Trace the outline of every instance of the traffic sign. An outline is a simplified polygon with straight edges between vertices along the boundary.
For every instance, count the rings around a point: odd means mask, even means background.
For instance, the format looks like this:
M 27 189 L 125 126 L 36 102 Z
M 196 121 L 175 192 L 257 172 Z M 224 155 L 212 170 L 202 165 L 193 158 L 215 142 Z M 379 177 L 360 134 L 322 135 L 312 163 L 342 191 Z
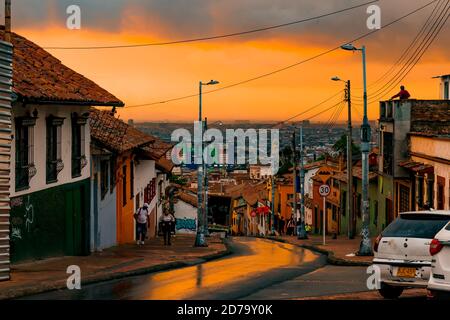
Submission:
M 331 189 L 330 191 L 330 186 L 325 184 L 319 187 L 319 192 L 322 197 L 327 197 L 330 193 Z
M 327 182 L 331 177 L 335 169 L 331 167 L 327 166 L 324 166 L 319 169 L 316 174 L 321 179 L 324 184 L 328 183 Z

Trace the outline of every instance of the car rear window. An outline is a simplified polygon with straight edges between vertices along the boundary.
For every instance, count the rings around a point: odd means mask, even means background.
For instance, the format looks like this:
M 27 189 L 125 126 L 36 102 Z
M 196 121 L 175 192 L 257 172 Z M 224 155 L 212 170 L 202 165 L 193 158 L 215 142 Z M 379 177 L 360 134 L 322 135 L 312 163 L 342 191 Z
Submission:
M 446 226 L 446 230 L 450 231 L 450 223 Z
M 382 233 L 382 237 L 397 237 L 414 238 L 433 239 L 434 237 L 450 220 L 450 216 L 427 214 L 404 214 L 392 222 Z

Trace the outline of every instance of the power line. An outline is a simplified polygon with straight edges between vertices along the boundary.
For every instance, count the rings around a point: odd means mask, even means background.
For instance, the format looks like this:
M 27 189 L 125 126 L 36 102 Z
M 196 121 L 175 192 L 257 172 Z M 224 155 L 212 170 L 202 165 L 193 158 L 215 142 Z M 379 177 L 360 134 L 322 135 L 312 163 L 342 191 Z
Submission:
M 409 45 L 403 52 L 401 56 L 398 59 L 391 67 L 391 68 L 380 77 L 368 86 L 368 87 L 372 87 L 379 83 L 389 75 L 392 74 L 392 73 L 399 64 L 404 61 L 410 51 L 415 45 L 417 41 L 421 36 L 429 25 L 434 17 L 437 10 L 443 2 L 441 3 L 442 0 L 439 0 L 439 1 L 434 8 L 423 25 L 422 26 L 419 31 Z
M 271 30 L 281 28 L 311 21 L 323 18 L 341 13 L 362 7 L 379 1 L 381 0 L 373 0 L 368 2 L 328 13 L 313 17 L 303 19 L 281 24 L 258 28 L 250 30 L 239 32 L 211 36 L 199 37 L 195 38 L 171 41 L 140 44 L 125 45 L 103 46 L 65 47 L 44 47 L 44 49 L 51 50 L 84 50 L 107 49 L 132 48 L 141 47 L 158 46 L 179 44 L 211 40 L 214 40 L 232 37 L 239 36 Z
M 342 94 L 343 91 L 341 89 L 340 91 L 326 99 L 319 103 L 313 106 L 302 112 L 290 117 L 290 118 L 287 119 L 279 122 L 274 125 L 273 127 L 275 127 L 283 124 L 307 113 L 330 101 L 339 95 Z
M 442 21 L 445 17 L 445 12 L 447 11 L 442 11 L 433 23 L 430 29 L 424 37 L 420 42 L 418 46 L 414 51 L 413 53 L 406 62 L 404 66 L 398 71 L 390 81 L 375 92 L 376 93 L 380 92 L 384 88 L 390 83 L 410 65 L 411 61 L 413 61 L 419 54 L 422 51 L 426 44 L 436 31 L 438 27 Z M 449 2 L 449 0 L 447 0 L 447 5 Z
M 323 56 L 340 49 L 341 45 L 333 48 L 301 61 L 267 73 L 242 81 L 219 88 L 204 92 L 203 95 L 212 93 L 220 91 L 240 85 L 264 78 L 287 70 L 316 59 Z M 367 37 L 393 25 L 398 22 L 420 11 L 434 3 L 439 0 L 434 0 L 394 20 L 378 29 L 371 31 L 349 41 L 345 42 L 345 44 L 355 42 Z M 127 106 L 124 108 L 133 108 L 140 107 L 157 105 L 186 99 L 196 97 L 199 95 L 197 94 L 192 94 L 190 95 L 183 96 L 176 98 L 170 99 L 157 102 L 149 103 Z
M 405 78 L 417 64 L 439 34 L 446 23 L 449 16 L 448 12 L 450 8 L 450 6 L 447 6 L 446 10 L 441 12 L 441 13 L 427 34 L 416 49 L 412 55 L 401 69 L 394 76 L 391 80 L 382 87 L 376 91 L 374 95 L 370 95 L 371 102 L 373 102 L 387 94 Z M 447 5 L 450 1 L 447 0 Z

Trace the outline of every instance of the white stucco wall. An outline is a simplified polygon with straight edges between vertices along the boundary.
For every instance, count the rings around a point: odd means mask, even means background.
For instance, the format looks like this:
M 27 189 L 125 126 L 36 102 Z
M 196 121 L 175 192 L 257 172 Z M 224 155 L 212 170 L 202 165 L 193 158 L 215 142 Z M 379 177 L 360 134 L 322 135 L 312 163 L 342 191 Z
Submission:
M 411 136 L 411 152 L 421 154 L 432 157 L 448 160 L 450 161 L 450 140 L 446 139 L 436 139 L 427 137 Z M 422 157 L 412 155 L 411 160 L 431 165 L 434 167 L 434 172 L 435 176 L 439 176 L 445 178 L 444 195 L 444 209 L 450 210 L 450 165 Z M 435 192 L 434 201 L 434 208 L 437 208 L 437 200 Z M 437 191 L 437 179 L 434 180 L 434 190 Z
M 90 229 L 91 251 L 100 250 L 114 246 L 117 242 L 116 227 L 117 222 L 116 213 L 116 187 L 111 191 L 110 187 L 103 200 L 101 197 L 101 174 L 100 157 L 93 157 L 92 165 L 91 188 L 91 214 L 90 216 L 91 220 Z M 95 208 L 94 201 L 95 193 L 97 196 L 97 208 Z M 110 186 L 110 172 L 108 169 L 108 186 Z M 95 175 L 97 175 L 97 182 L 95 179 Z M 97 192 L 94 191 L 96 187 Z
M 134 174 L 135 184 L 134 189 L 135 193 L 135 197 L 134 201 L 136 201 L 136 197 L 140 198 L 139 202 L 141 206 L 144 204 L 144 191 L 147 186 L 156 176 L 155 161 L 153 160 L 139 160 L 134 162 L 135 164 L 135 176 Z M 155 208 L 157 201 L 157 195 L 149 204 L 149 213 Z
M 162 200 L 159 196 L 161 193 L 164 197 L 165 195 L 165 191 L 167 187 L 168 187 L 170 183 L 166 174 L 158 170 L 157 171 L 157 178 L 156 182 L 157 190 L 157 208 L 156 212 L 157 212 L 156 218 L 158 223 L 161 215 L 162 215 L 163 211 Z M 159 224 L 157 224 L 157 228 L 159 228 Z
M 313 199 L 313 182 L 312 177 L 316 174 L 319 169 L 320 168 L 314 168 L 316 169 L 312 169 L 305 172 L 305 194 L 309 195 L 309 198 Z
M 40 105 L 28 105 L 25 107 L 15 104 L 13 107 L 12 118 L 25 116 L 28 111 L 31 115 L 36 108 L 39 114 L 34 129 L 34 137 L 33 141 L 34 147 L 34 163 L 37 170 L 36 174 L 30 181 L 30 189 L 17 192 L 15 190 L 15 138 L 12 142 L 11 157 L 11 174 L 10 193 L 11 198 L 24 195 L 45 189 L 65 184 L 83 180 L 89 178 L 90 174 L 90 131 L 88 122 L 85 126 L 85 153 L 87 161 L 87 165 L 82 170 L 81 176 L 76 178 L 72 178 L 71 157 L 72 159 L 72 136 L 71 115 L 72 111 L 81 114 L 89 111 L 89 107 L 83 106 Z M 47 184 L 46 179 L 46 118 L 51 115 L 65 118 L 64 122 L 61 129 L 61 155 L 64 166 L 63 170 L 57 175 L 58 182 Z M 12 130 L 14 136 L 15 134 L 15 126 L 13 120 Z
M 176 232 L 180 234 L 192 234 L 196 233 L 196 228 L 194 231 L 193 226 L 197 226 L 197 208 L 181 200 L 177 200 L 179 201 L 174 205 L 175 214 L 174 214 L 177 221 Z

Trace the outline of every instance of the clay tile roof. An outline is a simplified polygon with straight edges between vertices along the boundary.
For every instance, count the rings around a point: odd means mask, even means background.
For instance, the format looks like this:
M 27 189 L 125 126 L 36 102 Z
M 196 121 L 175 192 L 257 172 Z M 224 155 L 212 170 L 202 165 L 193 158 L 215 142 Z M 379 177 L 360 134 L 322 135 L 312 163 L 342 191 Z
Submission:
M 59 60 L 37 45 L 23 37 L 12 32 L 12 42 L 14 47 L 13 64 L 13 92 L 17 94 L 21 99 L 32 102 L 38 102 L 68 104 L 79 104 L 95 106 L 124 106 L 123 102 L 110 93 L 82 75 L 63 65 Z M 4 26 L 0 26 L 0 39 L 4 40 Z
M 99 142 L 110 150 L 120 153 L 136 148 L 142 147 L 154 142 L 153 138 L 125 123 L 121 120 L 116 118 L 107 111 L 101 111 L 93 108 L 90 113 L 90 119 L 91 135 L 92 139 Z
M 164 157 L 161 157 L 160 159 L 156 161 L 156 167 L 168 173 L 171 173 L 174 167 L 174 166 L 173 162 L 169 160 Z
M 155 141 L 151 144 L 151 145 L 143 147 L 142 149 L 146 152 L 154 159 L 159 159 L 163 157 L 165 157 L 166 153 L 173 148 L 173 145 L 165 142 L 158 138 L 148 134 L 145 134 L 150 137 Z
M 191 194 L 187 193 L 183 191 L 180 191 L 177 195 L 178 199 L 182 200 L 182 201 L 191 205 L 194 207 L 197 207 L 198 205 L 197 197 Z

